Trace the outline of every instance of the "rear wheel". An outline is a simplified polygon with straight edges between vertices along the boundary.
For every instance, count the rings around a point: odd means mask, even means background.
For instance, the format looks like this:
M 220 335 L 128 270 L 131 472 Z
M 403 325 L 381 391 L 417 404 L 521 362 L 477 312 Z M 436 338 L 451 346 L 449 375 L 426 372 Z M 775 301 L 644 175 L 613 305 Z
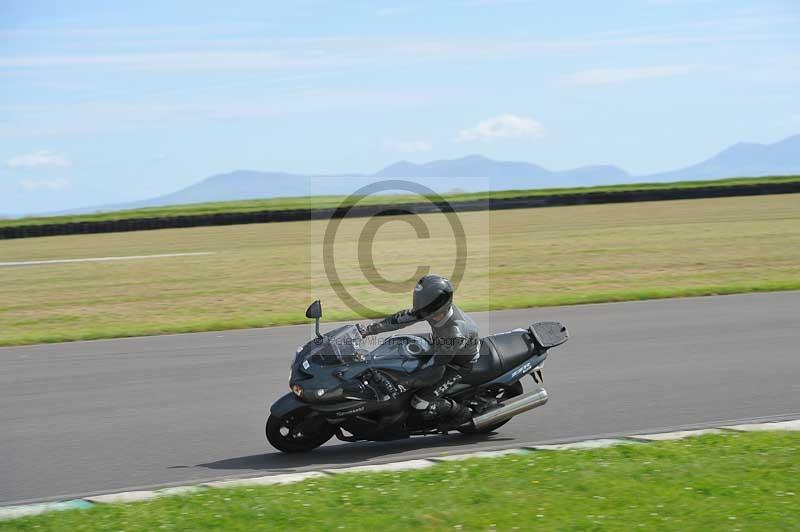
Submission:
M 503 401 L 522 394 L 523 392 L 523 387 L 522 382 L 518 381 L 511 386 L 500 388 L 496 390 L 490 390 L 483 395 L 500 401 Z M 466 434 L 484 434 L 492 432 L 498 429 L 511 420 L 509 419 L 504 420 L 478 430 L 471 426 L 459 428 L 459 432 Z
M 265 430 L 267 439 L 272 446 L 279 450 L 287 453 L 302 452 L 308 452 L 328 441 L 335 433 L 336 428 L 312 412 L 308 411 L 293 412 L 281 417 L 270 415 L 267 421 Z

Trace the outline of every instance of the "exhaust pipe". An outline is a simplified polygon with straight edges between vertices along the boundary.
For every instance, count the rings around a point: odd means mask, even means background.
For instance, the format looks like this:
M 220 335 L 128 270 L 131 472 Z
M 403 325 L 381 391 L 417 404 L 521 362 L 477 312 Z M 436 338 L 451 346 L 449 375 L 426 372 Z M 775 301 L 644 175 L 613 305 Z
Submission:
M 509 419 L 517 415 L 545 404 L 548 399 L 548 394 L 544 388 L 538 388 L 538 389 L 509 399 L 501 403 L 499 407 L 474 417 L 472 421 L 475 429 L 479 430 L 502 421 Z

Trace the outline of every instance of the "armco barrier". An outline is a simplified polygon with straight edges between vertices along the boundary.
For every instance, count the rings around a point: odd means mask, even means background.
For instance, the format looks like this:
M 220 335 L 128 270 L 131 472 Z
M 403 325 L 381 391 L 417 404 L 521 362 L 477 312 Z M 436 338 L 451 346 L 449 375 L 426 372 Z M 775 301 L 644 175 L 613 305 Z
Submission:
M 166 217 L 134 218 L 130 219 L 13 226 L 0 228 L 0 239 L 28 238 L 33 237 L 135 231 L 174 228 L 317 220 L 342 217 L 346 211 L 348 216 L 361 217 L 415 213 L 441 212 L 435 205 L 426 202 L 395 205 L 373 205 L 355 206 L 347 211 L 341 208 L 278 210 L 267 211 L 222 213 Z M 540 196 L 451 202 L 451 206 L 458 212 L 596 204 L 724 197 L 793 193 L 800 193 L 800 181 L 792 182 L 745 185 L 606 191 Z

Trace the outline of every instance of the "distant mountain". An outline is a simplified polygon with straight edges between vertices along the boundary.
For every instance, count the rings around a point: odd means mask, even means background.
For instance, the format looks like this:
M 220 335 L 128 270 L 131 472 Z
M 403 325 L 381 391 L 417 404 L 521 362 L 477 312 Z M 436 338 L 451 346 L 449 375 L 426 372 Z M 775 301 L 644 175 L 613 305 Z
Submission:
M 278 197 L 294 197 L 328 195 L 342 195 L 351 193 L 360 187 L 376 180 L 362 175 L 332 175 L 314 176 L 274 172 L 263 172 L 248 170 L 239 170 L 229 173 L 214 175 L 186 188 L 173 193 L 148 200 L 135 207 L 226 201 Z
M 379 179 L 403 179 L 422 184 L 440 193 L 455 191 L 487 191 L 583 186 L 652 181 L 673 181 L 711 179 L 730 177 L 800 174 L 800 134 L 772 144 L 739 143 L 698 164 L 677 170 L 644 176 L 632 176 L 619 167 L 608 165 L 586 166 L 564 171 L 551 171 L 532 163 L 494 160 L 478 155 L 419 164 L 406 161 L 397 162 L 371 175 L 347 174 L 318 176 L 244 170 L 211 176 L 193 185 L 170 194 L 138 202 L 74 210 L 67 213 L 83 213 L 167 205 L 277 197 L 348 194 Z
M 580 180 L 604 181 L 628 178 L 629 174 L 620 168 L 613 166 L 588 166 L 566 171 L 550 171 L 538 165 L 525 162 L 497 161 L 478 155 L 472 155 L 457 159 L 440 160 L 422 164 L 416 164 L 405 161 L 398 162 L 379 171 L 371 176 L 378 178 L 467 178 L 488 179 L 494 181 L 495 189 L 507 188 L 534 188 L 538 186 L 561 186 L 557 183 L 579 184 Z
M 441 177 L 480 178 L 510 178 L 539 179 L 550 176 L 552 173 L 538 165 L 522 162 L 495 161 L 479 155 L 470 155 L 462 158 L 449 160 L 440 160 L 422 164 L 416 164 L 405 161 L 398 162 L 383 169 L 373 175 L 373 177 L 386 178 Z
M 297 175 L 279 172 L 263 172 L 243 170 L 211 176 L 195 184 L 176 192 L 146 201 L 152 205 L 180 204 L 249 199 L 279 196 L 300 196 L 307 195 L 309 191 L 306 177 Z
M 348 194 L 379 179 L 403 179 L 422 184 L 440 193 L 456 190 L 469 191 L 521 189 L 614 182 L 630 178 L 625 171 L 613 166 L 593 166 L 558 172 L 549 171 L 537 165 L 521 162 L 496 161 L 476 155 L 456 159 L 436 161 L 420 165 L 404 161 L 393 164 L 369 176 L 355 174 L 310 176 L 275 172 L 264 172 L 241 170 L 212 176 L 186 188 L 173 193 L 134 204 L 128 208 L 151 206 L 260 198 L 317 195 Z
M 774 144 L 740 143 L 736 144 L 724 150 L 707 160 L 685 168 L 641 177 L 641 181 L 670 181 L 712 179 L 743 176 L 754 177 L 773 175 L 781 175 L 800 174 L 800 135 L 794 135 Z

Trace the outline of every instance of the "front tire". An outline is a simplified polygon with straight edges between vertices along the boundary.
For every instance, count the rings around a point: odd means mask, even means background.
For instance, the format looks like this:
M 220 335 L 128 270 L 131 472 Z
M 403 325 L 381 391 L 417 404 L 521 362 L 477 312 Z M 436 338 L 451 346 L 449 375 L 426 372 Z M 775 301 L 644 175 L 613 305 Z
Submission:
M 325 443 L 335 434 L 336 429 L 321 418 L 313 416 L 311 411 L 296 411 L 280 417 L 270 414 L 267 421 L 265 431 L 267 439 L 272 446 L 281 451 L 287 453 L 308 452 Z
M 499 390 L 491 394 L 495 398 L 501 401 L 523 394 L 523 387 L 522 382 L 518 381 L 509 387 Z M 510 418 L 478 430 L 471 426 L 459 428 L 459 432 L 466 434 L 486 434 L 495 431 L 511 420 Z

